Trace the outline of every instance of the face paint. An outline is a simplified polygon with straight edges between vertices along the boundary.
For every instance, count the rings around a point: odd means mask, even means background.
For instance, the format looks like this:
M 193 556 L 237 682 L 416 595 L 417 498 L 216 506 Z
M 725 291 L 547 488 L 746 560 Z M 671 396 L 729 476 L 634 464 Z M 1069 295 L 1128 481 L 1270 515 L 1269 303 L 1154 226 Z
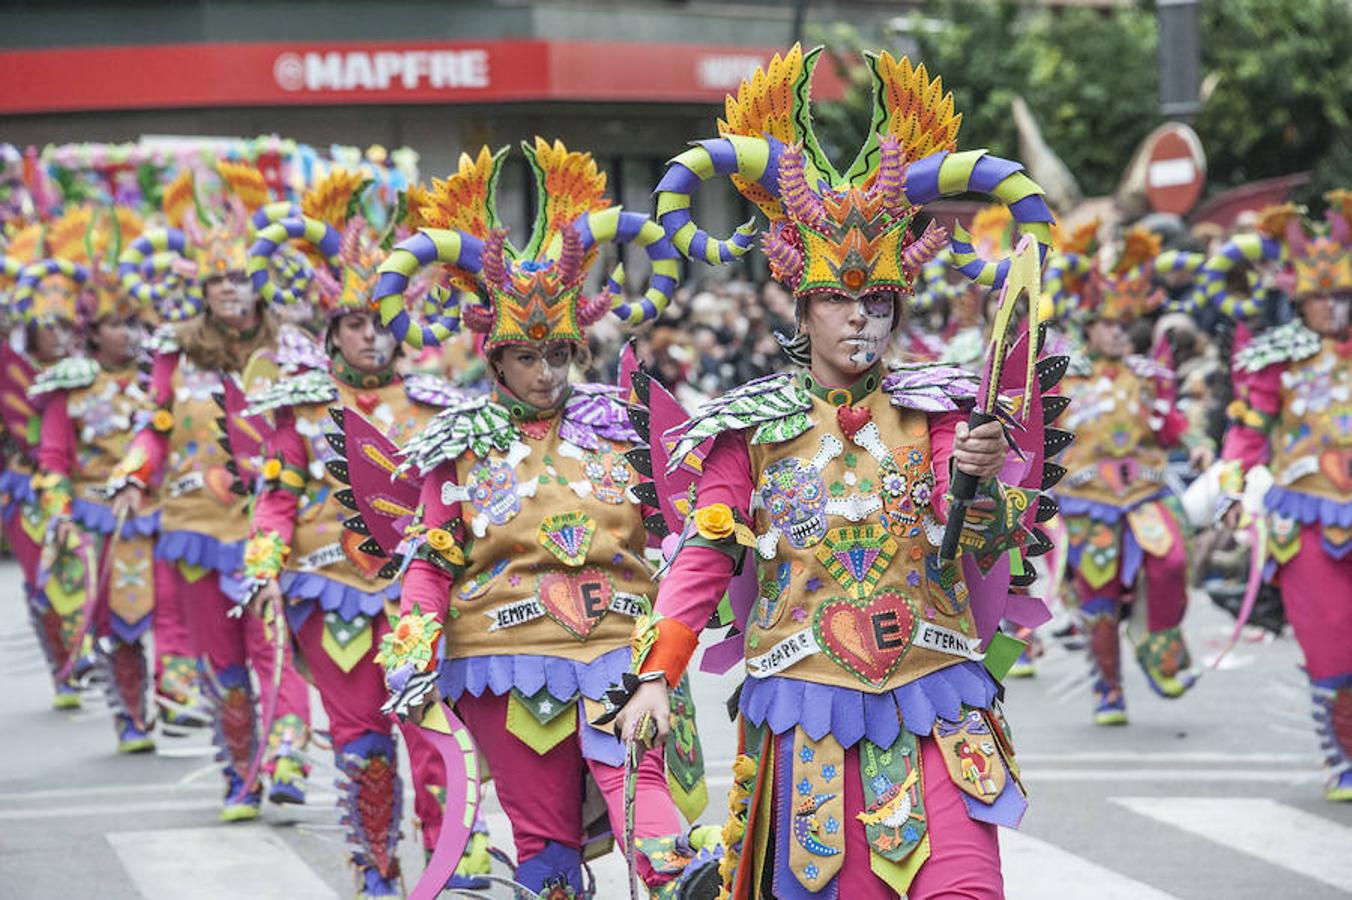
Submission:
M 382 368 L 388 365 L 393 358 L 397 348 L 397 339 L 389 332 L 382 329 L 376 335 L 373 348 L 376 365 Z
M 861 330 L 848 341 L 854 348 L 850 358 L 853 363 L 860 366 L 871 366 L 880 358 L 891 330 L 894 305 L 890 297 L 873 295 L 862 298 L 858 301 L 858 311 L 864 322 Z

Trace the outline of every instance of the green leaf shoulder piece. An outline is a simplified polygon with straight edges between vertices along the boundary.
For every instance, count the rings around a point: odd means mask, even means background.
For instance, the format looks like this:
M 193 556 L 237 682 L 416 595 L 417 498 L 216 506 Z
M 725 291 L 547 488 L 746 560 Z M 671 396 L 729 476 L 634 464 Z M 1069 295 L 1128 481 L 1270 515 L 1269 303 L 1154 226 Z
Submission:
M 759 378 L 704 403 L 688 421 L 666 433 L 666 438 L 677 442 L 669 457 L 673 467 L 699 445 L 723 432 L 754 428 L 750 441 L 754 444 L 779 443 L 793 439 L 810 428 L 811 396 L 792 373 L 781 373 Z
M 431 420 L 421 433 L 409 440 L 400 451 L 405 460 L 401 468 L 413 467 L 424 475 L 444 462 L 456 459 L 469 450 L 482 457 L 493 450 L 506 451 L 520 439 L 520 432 L 507 410 L 486 395 L 469 399 L 448 407 Z
M 1320 336 L 1305 326 L 1301 320 L 1296 319 L 1258 335 L 1245 347 L 1236 354 L 1234 364 L 1237 371 L 1252 374 L 1275 364 L 1295 362 L 1308 358 L 1318 352 L 1322 344 Z
M 253 393 L 248 399 L 249 405 L 243 412 L 243 416 L 250 417 L 274 411 L 281 408 L 314 405 L 330 405 L 338 399 L 338 390 L 329 372 L 311 370 L 298 375 L 285 378 Z
M 29 398 L 57 391 L 73 390 L 89 386 L 95 381 L 100 372 L 100 366 L 94 360 L 83 357 L 63 359 L 42 371 L 28 390 Z
M 159 354 L 167 355 L 178 352 L 181 348 L 178 339 L 177 324 L 166 323 L 158 327 L 144 340 L 143 345 L 146 351 L 152 355 Z

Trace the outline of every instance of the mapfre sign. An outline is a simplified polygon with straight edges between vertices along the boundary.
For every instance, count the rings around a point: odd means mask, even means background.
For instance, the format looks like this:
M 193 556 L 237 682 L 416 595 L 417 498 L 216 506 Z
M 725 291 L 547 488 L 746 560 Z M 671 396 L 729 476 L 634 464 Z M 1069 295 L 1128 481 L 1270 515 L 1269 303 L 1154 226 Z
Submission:
M 425 88 L 440 90 L 486 88 L 490 87 L 490 54 L 485 48 L 472 48 L 460 50 L 309 51 L 304 53 L 284 52 L 277 56 L 271 69 L 278 87 L 285 91 L 338 92 L 402 89 L 413 91 Z
M 0 114 L 143 109 L 358 104 L 541 102 L 545 101 L 718 103 L 757 67 L 766 65 L 777 48 L 597 41 L 503 40 L 472 42 L 215 43 L 94 47 L 0 51 Z M 832 66 L 820 66 L 812 92 L 819 99 L 839 99 L 844 85 Z

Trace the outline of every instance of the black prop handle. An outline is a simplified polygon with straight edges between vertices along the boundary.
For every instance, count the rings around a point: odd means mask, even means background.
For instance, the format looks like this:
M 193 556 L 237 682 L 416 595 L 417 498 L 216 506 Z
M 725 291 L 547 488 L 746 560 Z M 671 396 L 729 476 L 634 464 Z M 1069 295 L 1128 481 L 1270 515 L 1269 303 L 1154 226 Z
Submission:
M 964 524 L 967 505 L 975 498 L 978 485 L 978 478 L 960 470 L 954 465 L 950 490 L 952 501 L 950 506 L 948 519 L 939 555 L 942 560 L 951 560 L 956 557 L 961 532 Z M 973 429 L 992 421 L 996 421 L 995 417 L 980 411 L 973 411 L 969 418 L 969 428 Z

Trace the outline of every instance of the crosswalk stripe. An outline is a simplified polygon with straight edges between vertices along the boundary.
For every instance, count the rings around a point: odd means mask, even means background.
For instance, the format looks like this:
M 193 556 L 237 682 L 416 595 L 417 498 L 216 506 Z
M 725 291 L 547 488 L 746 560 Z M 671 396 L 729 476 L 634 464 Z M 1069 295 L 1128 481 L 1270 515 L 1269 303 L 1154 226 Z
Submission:
M 1352 828 L 1265 798 L 1115 797 L 1112 801 L 1134 812 L 1339 889 L 1352 891 L 1352 865 L 1348 865 L 1348 854 L 1352 844 Z
M 285 897 L 289 900 L 337 900 L 337 894 L 304 863 L 279 837 L 264 826 L 234 826 L 227 829 L 218 827 L 106 833 L 107 838 L 144 900 L 224 900 L 241 897 Z
M 1021 832 L 1002 829 L 1000 835 L 1002 869 L 1007 900 L 1081 900 L 1089 895 L 1098 900 L 1178 900 L 1174 896 L 1092 862 L 1075 854 Z

